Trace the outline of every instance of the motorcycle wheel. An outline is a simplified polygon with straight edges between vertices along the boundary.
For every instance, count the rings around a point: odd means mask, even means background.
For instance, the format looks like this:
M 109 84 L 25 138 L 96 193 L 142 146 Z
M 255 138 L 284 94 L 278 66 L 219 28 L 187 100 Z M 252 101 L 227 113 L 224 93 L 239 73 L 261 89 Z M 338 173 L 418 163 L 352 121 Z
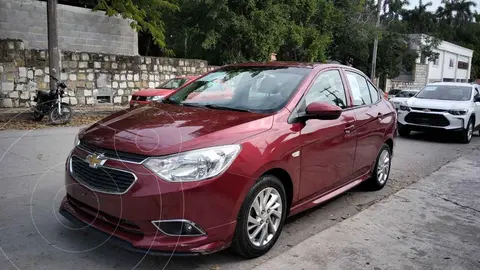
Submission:
M 61 104 L 61 110 L 62 114 L 61 115 L 59 114 L 57 105 L 56 105 L 50 110 L 49 114 L 50 122 L 55 125 L 64 124 L 69 123 L 72 117 L 72 112 L 71 107 L 65 104 Z
M 44 115 L 37 112 L 33 112 L 33 120 L 38 122 L 42 120 L 44 116 Z

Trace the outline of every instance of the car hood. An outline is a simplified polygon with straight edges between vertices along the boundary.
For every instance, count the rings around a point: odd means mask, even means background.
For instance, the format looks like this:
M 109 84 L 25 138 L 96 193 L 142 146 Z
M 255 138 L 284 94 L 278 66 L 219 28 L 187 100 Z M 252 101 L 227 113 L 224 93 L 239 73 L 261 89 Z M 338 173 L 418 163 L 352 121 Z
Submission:
M 174 90 L 170 89 L 140 89 L 142 90 L 133 93 L 134 96 L 165 96 L 175 91 L 175 88 Z
M 445 100 L 425 99 L 421 99 L 413 97 L 407 101 L 408 106 L 411 107 L 426 108 L 431 109 L 450 110 L 454 110 L 467 109 L 468 107 L 468 101 L 457 101 Z
M 114 114 L 96 123 L 79 134 L 79 139 L 99 147 L 109 149 L 114 149 L 118 151 L 152 156 L 172 154 L 193 149 L 221 145 L 231 144 L 243 139 L 268 130 L 272 127 L 273 115 L 210 109 L 206 108 L 190 107 L 160 103 L 128 109 Z

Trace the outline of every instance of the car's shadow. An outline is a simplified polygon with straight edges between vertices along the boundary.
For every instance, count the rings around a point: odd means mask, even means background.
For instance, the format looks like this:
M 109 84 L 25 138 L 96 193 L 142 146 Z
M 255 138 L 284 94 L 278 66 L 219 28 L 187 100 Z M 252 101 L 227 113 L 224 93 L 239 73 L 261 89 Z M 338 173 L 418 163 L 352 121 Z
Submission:
M 443 143 L 453 143 L 462 144 L 460 141 L 458 133 L 452 132 L 447 132 L 439 131 L 437 132 L 427 132 L 429 133 L 421 132 L 413 132 L 407 137 L 402 137 L 400 138 L 422 141 L 434 142 Z M 475 132 L 473 136 L 474 137 L 479 137 L 477 132 Z

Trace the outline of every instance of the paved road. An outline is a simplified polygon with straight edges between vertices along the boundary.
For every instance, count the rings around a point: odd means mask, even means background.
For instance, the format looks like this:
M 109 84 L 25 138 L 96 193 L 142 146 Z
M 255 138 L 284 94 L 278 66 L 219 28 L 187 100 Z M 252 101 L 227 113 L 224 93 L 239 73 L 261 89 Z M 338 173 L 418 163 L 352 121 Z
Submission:
M 477 193 L 480 188 L 480 150 L 463 156 L 445 165 L 441 169 L 385 199 L 353 217 L 323 231 L 299 244 L 290 250 L 259 266 L 254 270 L 327 269 L 476 269 L 480 269 L 480 233 L 479 229 L 480 219 L 480 198 Z
M 438 138 L 415 133 L 410 139 L 397 138 L 391 178 L 386 188 L 378 192 L 366 192 L 358 188 L 317 208 L 289 219 L 277 244 L 266 256 L 253 260 L 243 260 L 225 251 L 210 256 L 187 258 L 144 257 L 138 254 L 132 254 L 85 234 L 80 230 L 69 228 L 70 224 L 56 213 L 63 194 L 63 171 L 65 158 L 72 147 L 77 128 L 58 128 L 30 132 L 20 131 L 0 132 L 0 252 L 4 253 L 0 258 L 0 269 L 97 269 L 114 268 L 118 269 L 151 268 L 183 269 L 187 268 L 204 269 L 249 269 L 288 250 L 293 246 L 355 214 L 423 177 L 429 175 L 448 162 L 473 150 L 480 148 L 480 137 L 475 136 L 471 144 L 465 145 L 450 142 L 450 138 Z

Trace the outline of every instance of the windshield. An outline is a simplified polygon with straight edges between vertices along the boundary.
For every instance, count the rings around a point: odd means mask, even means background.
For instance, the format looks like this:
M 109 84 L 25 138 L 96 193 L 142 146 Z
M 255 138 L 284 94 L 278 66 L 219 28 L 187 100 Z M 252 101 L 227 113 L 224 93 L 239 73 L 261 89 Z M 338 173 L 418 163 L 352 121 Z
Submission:
M 176 89 L 180 87 L 187 82 L 187 79 L 185 78 L 174 78 L 165 82 L 156 88 L 157 89 Z
M 471 96 L 471 92 L 472 88 L 468 86 L 443 85 L 427 85 L 423 90 L 416 95 L 416 98 L 429 99 L 447 100 L 458 101 L 466 101 L 470 100 Z
M 288 67 L 233 67 L 227 68 L 211 73 L 181 89 L 164 101 L 166 103 L 174 103 L 186 106 L 192 106 L 207 107 L 215 109 L 227 109 L 258 112 L 273 112 L 278 110 L 286 104 L 306 75 L 310 73 L 311 69 L 306 68 Z

